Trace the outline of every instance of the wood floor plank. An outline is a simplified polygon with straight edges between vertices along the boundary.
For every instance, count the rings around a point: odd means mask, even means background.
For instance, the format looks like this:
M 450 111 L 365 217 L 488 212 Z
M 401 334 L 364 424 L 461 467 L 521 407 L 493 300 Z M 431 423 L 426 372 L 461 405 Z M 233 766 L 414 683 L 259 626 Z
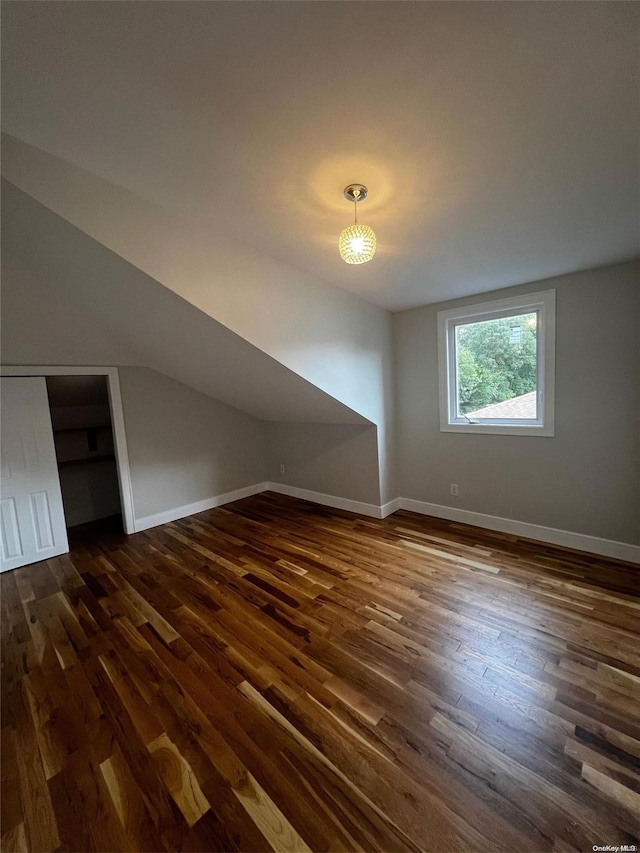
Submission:
M 2 851 L 404 851 L 481 851 L 586 851 L 599 844 L 637 844 L 640 826 L 640 571 L 628 564 L 403 511 L 380 521 L 267 493 L 130 536 L 107 531 L 76 539 L 68 555 L 6 573 L 2 577 Z

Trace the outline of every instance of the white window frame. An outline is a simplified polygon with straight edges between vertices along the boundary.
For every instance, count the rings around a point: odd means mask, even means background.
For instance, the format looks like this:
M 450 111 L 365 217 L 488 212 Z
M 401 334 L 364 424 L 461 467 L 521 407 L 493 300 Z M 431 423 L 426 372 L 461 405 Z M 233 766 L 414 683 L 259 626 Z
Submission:
M 446 432 L 532 436 L 554 436 L 555 400 L 555 290 L 547 290 L 438 312 L 438 339 L 440 430 Z M 534 311 L 538 312 L 537 341 L 537 418 L 533 420 L 482 419 L 477 423 L 471 423 L 457 416 L 456 327 L 464 324 L 520 315 Z

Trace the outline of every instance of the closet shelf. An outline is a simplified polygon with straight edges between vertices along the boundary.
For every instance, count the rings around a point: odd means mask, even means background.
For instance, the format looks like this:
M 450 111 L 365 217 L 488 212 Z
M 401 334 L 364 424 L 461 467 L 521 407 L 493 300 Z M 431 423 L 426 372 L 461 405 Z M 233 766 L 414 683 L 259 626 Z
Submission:
M 115 460 L 115 454 L 109 454 L 103 455 L 67 460 L 57 462 L 59 467 L 65 467 L 82 465 L 87 463 L 100 462 L 108 460 Z
M 64 433 L 79 432 L 86 432 L 92 430 L 111 430 L 111 424 L 106 425 L 90 426 L 70 428 L 58 428 L 54 427 L 53 430 L 54 434 Z

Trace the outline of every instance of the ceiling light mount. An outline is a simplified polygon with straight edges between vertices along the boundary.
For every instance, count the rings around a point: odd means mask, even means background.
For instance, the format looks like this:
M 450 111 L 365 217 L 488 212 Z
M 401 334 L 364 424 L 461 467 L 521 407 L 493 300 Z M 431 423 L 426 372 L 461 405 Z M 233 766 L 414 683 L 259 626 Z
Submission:
M 365 185 L 354 183 L 347 186 L 344 190 L 344 195 L 346 199 L 354 203 L 354 224 L 344 229 L 340 234 L 338 246 L 341 258 L 348 264 L 356 265 L 365 263 L 373 259 L 376 249 L 376 235 L 369 226 L 358 223 L 357 204 L 368 197 L 368 190 Z
M 368 190 L 366 186 L 358 183 L 354 183 L 347 186 L 344 190 L 344 195 L 347 200 L 355 203 L 364 201 L 368 195 Z

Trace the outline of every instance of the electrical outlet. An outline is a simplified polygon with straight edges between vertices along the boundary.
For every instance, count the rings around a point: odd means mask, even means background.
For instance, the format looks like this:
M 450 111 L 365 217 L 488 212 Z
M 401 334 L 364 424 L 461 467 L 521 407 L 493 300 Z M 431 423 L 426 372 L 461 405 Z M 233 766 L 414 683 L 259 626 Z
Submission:
M 280 469 L 280 473 L 283 474 L 285 473 L 285 466 L 284 464 L 280 464 L 279 469 Z
M 458 496 L 458 484 L 452 484 L 454 483 L 450 484 L 450 494 L 453 496 Z

